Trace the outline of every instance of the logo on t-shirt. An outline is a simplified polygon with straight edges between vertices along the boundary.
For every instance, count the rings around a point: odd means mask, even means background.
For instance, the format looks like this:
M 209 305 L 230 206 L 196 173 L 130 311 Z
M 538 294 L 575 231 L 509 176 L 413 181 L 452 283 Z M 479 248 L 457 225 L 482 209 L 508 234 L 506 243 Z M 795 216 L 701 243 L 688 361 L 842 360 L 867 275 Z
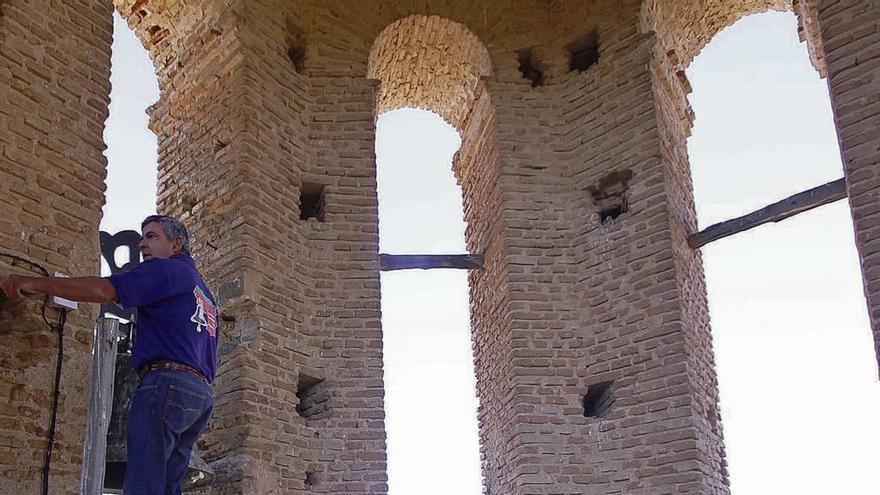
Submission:
M 192 322 L 197 324 L 196 332 L 201 332 L 205 328 L 210 336 L 216 337 L 217 323 L 217 308 L 207 296 L 200 286 L 196 286 L 193 291 L 196 302 L 196 310 L 191 319 Z

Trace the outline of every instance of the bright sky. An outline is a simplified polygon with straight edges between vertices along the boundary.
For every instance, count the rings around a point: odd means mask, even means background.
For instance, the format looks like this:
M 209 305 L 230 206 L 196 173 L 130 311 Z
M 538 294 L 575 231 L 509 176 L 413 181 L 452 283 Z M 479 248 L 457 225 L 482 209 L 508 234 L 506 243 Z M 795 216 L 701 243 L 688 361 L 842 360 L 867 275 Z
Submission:
M 739 495 L 794 493 L 801 495 L 834 493 L 866 495 L 876 493 L 876 446 L 880 441 L 880 387 L 847 202 L 840 201 L 774 225 L 761 227 L 703 248 L 720 386 L 722 414 L 733 493 Z M 749 17 L 720 33 L 693 63 L 688 73 L 694 91 L 690 98 L 697 118 L 689 144 L 700 227 L 744 214 L 795 193 L 843 177 L 827 86 L 810 65 L 805 45 L 798 42 L 794 15 L 773 12 Z
M 880 443 L 880 388 L 847 205 L 843 200 L 776 225 L 762 227 L 703 247 L 722 402 L 723 423 L 733 495 L 872 493 L 874 447 Z M 695 92 L 690 96 L 697 118 L 689 146 L 701 227 L 751 211 L 789 195 L 843 176 L 825 81 L 819 79 L 797 37 L 793 14 L 768 13 L 744 19 L 715 38 L 687 71 Z M 470 347 L 466 274 L 456 270 L 382 273 L 382 292 L 390 495 L 481 494 L 473 372 Z M 449 166 L 460 139 L 437 115 L 406 108 L 381 116 L 377 132 L 381 251 L 397 253 L 464 253 L 461 199 Z M 109 162 L 107 202 L 102 229 L 113 232 L 134 227 L 155 208 L 156 138 L 145 130 L 144 108 L 158 98 L 158 88 L 146 53 L 117 16 L 114 42 L 111 113 L 105 137 Z

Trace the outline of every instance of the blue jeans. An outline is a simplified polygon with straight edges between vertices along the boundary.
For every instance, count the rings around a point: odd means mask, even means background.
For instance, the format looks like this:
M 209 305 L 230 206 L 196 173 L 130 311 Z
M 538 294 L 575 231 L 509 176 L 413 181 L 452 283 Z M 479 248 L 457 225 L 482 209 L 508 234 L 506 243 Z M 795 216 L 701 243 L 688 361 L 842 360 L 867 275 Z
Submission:
M 187 372 L 175 370 L 154 370 L 146 374 L 135 392 L 128 415 L 127 432 L 127 463 L 123 491 L 124 495 L 181 495 L 181 483 L 187 472 L 191 450 L 199 435 L 206 426 L 213 407 L 213 393 L 210 385 L 200 378 Z

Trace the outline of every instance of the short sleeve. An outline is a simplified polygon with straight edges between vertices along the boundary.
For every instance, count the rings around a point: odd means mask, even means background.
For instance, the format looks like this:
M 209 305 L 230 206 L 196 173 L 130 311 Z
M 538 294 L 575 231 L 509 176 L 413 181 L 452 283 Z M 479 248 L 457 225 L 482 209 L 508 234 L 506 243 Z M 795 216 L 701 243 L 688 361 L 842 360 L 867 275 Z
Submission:
M 180 275 L 175 273 L 173 263 L 163 259 L 151 259 L 138 265 L 129 271 L 116 273 L 109 277 L 109 281 L 115 289 L 120 305 L 127 309 L 138 306 L 146 305 L 180 293 Z

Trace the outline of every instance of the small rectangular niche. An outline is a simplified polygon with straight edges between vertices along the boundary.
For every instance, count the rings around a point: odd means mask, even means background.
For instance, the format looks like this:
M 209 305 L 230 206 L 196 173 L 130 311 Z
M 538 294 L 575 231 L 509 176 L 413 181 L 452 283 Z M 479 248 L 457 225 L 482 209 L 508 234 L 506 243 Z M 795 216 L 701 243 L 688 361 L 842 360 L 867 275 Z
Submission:
M 614 403 L 613 388 L 613 382 L 607 381 L 594 384 L 589 386 L 586 393 L 583 398 L 584 417 L 588 417 L 605 418 Z
M 295 71 L 300 74 L 302 74 L 305 68 L 305 60 L 306 52 L 305 47 L 297 44 L 291 44 L 288 49 L 287 54 L 294 66 Z
M 566 46 L 570 56 L 570 70 L 582 72 L 598 62 L 599 55 L 598 30 L 594 29 L 572 42 Z
M 329 414 L 329 402 L 330 394 L 324 379 L 309 375 L 301 372 L 298 377 L 297 390 L 296 395 L 299 400 L 299 404 L 295 408 L 298 415 L 306 420 L 312 420 L 324 418 Z
M 304 182 L 300 188 L 300 220 L 308 220 L 313 218 L 320 222 L 324 222 L 326 201 L 325 196 L 325 186 L 321 184 Z
M 304 73 L 306 60 L 306 42 L 304 33 L 297 25 L 291 17 L 287 17 L 285 22 L 287 30 L 287 55 L 294 67 L 295 72 L 300 74 Z
M 317 485 L 319 480 L 318 477 L 318 473 L 315 471 L 306 471 L 304 481 L 304 488 L 310 492 L 316 484 Z
M 601 224 L 607 225 L 616 219 L 624 213 L 628 211 L 628 202 L 627 195 L 629 182 L 633 173 L 629 170 L 611 172 L 599 180 L 598 184 L 587 188 L 591 195 L 598 209 L 599 220 Z
M 519 69 L 524 78 L 532 82 L 531 83 L 532 87 L 542 86 L 545 80 L 543 67 L 539 62 L 535 54 L 534 48 L 531 47 L 520 50 L 517 52 L 519 64 Z

